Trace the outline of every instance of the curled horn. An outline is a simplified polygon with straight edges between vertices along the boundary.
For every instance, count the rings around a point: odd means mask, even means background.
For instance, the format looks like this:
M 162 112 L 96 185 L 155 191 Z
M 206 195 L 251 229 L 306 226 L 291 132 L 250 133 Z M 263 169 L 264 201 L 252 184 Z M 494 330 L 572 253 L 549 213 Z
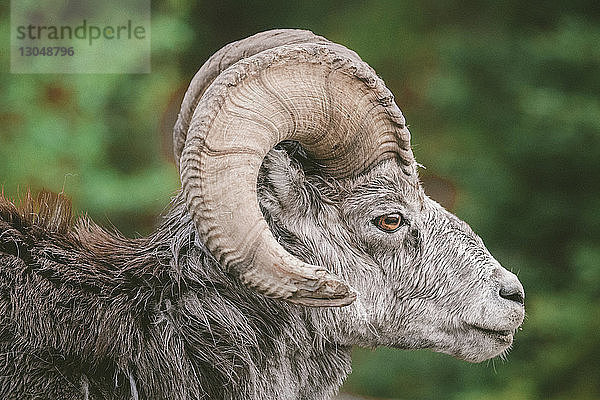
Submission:
M 222 266 L 238 275 L 244 284 L 267 296 L 309 306 L 345 306 L 357 298 L 352 289 L 324 267 L 307 264 L 287 252 L 273 237 L 259 209 L 256 188 L 258 172 L 264 157 L 276 144 L 284 140 L 297 140 L 310 156 L 322 166 L 323 172 L 335 178 L 345 178 L 357 175 L 385 159 L 395 158 L 407 176 L 415 177 L 415 162 L 410 146 L 410 136 L 401 113 L 390 92 L 375 72 L 352 51 L 307 32 L 305 39 L 286 44 L 259 46 L 249 38 L 252 49 L 267 48 L 258 52 L 242 50 L 244 41 L 237 42 L 236 54 L 227 68 L 206 67 L 212 73 L 201 76 L 203 82 L 212 81 L 206 89 L 192 83 L 178 121 L 179 137 L 186 137 L 180 159 L 180 173 L 186 201 L 200 237 Z M 250 53 L 255 53 L 239 60 L 233 59 Z M 214 79 L 209 77 L 222 69 Z
M 265 50 L 287 44 L 329 42 L 326 38 L 316 35 L 310 31 L 289 29 L 280 29 L 258 33 L 245 39 L 228 44 L 215 53 L 206 61 L 193 78 L 184 97 L 178 117 L 173 130 L 173 148 L 176 162 L 178 166 L 187 135 L 191 117 L 200 99 L 207 88 L 219 74 L 233 64 L 240 60 L 254 55 Z

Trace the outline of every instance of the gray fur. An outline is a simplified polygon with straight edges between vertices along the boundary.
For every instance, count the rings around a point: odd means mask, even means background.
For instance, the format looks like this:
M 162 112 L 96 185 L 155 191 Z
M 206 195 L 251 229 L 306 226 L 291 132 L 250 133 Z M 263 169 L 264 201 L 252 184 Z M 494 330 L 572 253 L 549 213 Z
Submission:
M 523 307 L 516 292 L 523 293 L 518 279 L 500 266 L 468 226 L 427 197 L 419 185 L 407 181 L 396 161 L 386 161 L 357 178 L 337 180 L 324 176 L 296 144 L 289 142 L 271 151 L 263 163 L 258 184 L 259 203 L 272 232 L 287 250 L 304 261 L 327 267 L 357 289 L 360 297 L 351 305 L 343 308 L 306 308 L 266 298 L 252 291 L 222 269 L 198 239 L 182 195 L 178 193 L 158 229 L 147 238 L 130 239 L 105 231 L 83 217 L 72 228 L 58 216 L 66 209 L 64 200 L 29 202 L 20 211 L 3 199 L 0 205 L 0 398 L 16 399 L 327 399 L 334 395 L 350 371 L 350 350 L 353 345 L 372 347 L 383 345 L 406 349 L 430 348 L 470 361 L 481 361 L 508 351 L 513 335 L 498 336 L 469 326 L 514 332 L 523 320 Z M 383 233 L 372 224 L 373 217 L 392 212 L 401 212 L 407 223 L 395 233 Z M 500 295 L 501 289 L 514 296 Z

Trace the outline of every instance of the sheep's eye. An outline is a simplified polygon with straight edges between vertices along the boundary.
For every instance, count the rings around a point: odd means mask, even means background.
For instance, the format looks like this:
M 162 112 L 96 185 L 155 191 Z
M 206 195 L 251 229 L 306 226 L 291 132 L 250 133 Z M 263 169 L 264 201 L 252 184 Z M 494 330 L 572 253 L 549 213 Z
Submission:
M 376 226 L 376 227 L 385 232 L 393 232 L 397 230 L 402 224 L 402 216 L 396 212 L 391 214 L 383 215 L 378 217 L 373 220 L 373 222 Z

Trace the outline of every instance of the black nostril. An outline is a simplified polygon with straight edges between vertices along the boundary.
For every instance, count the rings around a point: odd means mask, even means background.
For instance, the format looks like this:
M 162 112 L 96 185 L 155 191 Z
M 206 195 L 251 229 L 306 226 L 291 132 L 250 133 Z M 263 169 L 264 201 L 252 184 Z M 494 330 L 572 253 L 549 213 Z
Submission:
M 521 305 L 525 304 L 524 303 L 524 295 L 522 291 L 518 288 L 501 288 L 499 293 L 500 297 L 504 298 L 504 299 L 516 302 Z

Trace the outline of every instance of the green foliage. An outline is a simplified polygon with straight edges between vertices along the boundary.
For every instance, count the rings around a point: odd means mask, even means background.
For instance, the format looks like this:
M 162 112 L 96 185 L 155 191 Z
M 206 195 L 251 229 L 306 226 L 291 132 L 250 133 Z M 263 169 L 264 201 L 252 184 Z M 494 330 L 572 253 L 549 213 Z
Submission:
M 178 186 L 177 172 L 170 159 L 170 128 L 187 82 L 209 55 L 226 43 L 274 27 L 305 27 L 350 47 L 374 67 L 392 89 L 411 126 L 415 156 L 427 169 L 421 170 L 425 183 L 433 178 L 447 182 L 453 191 L 451 209 L 473 226 L 502 264 L 518 273 L 526 289 L 527 320 L 507 361 L 497 360 L 475 366 L 427 351 L 409 352 L 388 349 L 356 350 L 354 371 L 343 390 L 386 398 L 427 399 L 600 399 L 600 184 L 600 14 L 597 2 L 468 2 L 458 5 L 413 1 L 349 2 L 273 2 L 246 4 L 232 0 L 202 3 L 163 0 L 152 2 L 152 73 L 144 75 L 13 75 L 3 72 L 0 76 L 0 183 L 11 196 L 27 187 L 65 192 L 73 200 L 77 210 L 86 211 L 103 224 L 107 219 L 127 234 L 148 232 Z M 0 31 L 8 33 L 8 6 L 1 6 Z M 0 57 L 6 72 L 9 55 L 5 51 Z

